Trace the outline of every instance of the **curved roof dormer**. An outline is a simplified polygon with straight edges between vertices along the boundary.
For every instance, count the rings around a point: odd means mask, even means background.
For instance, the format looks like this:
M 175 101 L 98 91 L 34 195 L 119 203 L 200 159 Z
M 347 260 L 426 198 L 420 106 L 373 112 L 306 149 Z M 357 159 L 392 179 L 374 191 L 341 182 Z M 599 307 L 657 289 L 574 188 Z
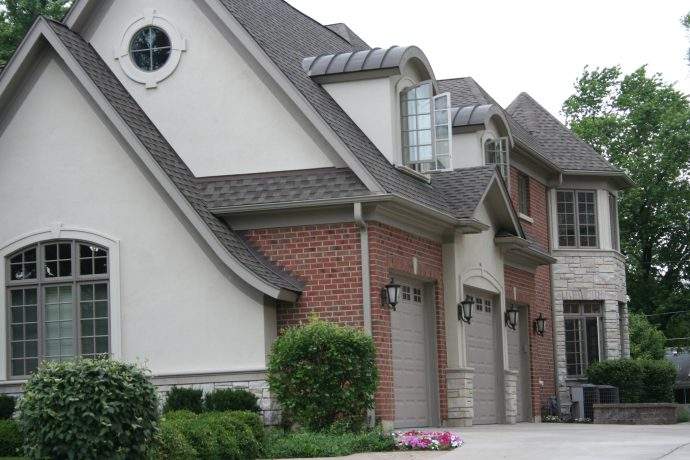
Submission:
M 302 67 L 312 79 L 319 83 L 324 83 L 375 78 L 381 76 L 402 74 L 406 68 L 411 68 L 422 77 L 421 80 L 432 80 L 436 86 L 436 79 L 428 59 L 421 49 L 415 46 L 401 47 L 397 45 L 386 49 L 381 48 L 352 52 L 314 56 L 303 59 Z
M 509 138 L 511 147 L 513 144 L 513 138 L 510 126 L 504 112 L 497 106 L 493 104 L 486 104 L 482 105 L 475 105 L 452 109 L 452 123 L 454 133 L 470 132 L 485 128 L 491 120 L 503 131 L 505 136 Z

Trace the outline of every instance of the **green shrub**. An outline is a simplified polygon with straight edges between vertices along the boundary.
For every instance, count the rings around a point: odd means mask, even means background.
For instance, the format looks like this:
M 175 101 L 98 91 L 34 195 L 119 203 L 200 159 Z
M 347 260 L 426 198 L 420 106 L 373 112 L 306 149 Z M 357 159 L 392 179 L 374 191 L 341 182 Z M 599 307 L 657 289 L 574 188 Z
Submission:
M 255 438 L 251 428 L 228 412 L 209 412 L 189 417 L 185 416 L 176 417 L 171 420 L 165 419 L 164 424 L 172 423 L 183 435 L 189 444 L 195 448 L 199 458 L 209 458 L 238 459 L 256 458 L 260 455 L 261 447 L 259 441 Z
M 13 420 L 0 420 L 0 457 L 11 456 L 15 456 L 21 453 L 22 443 L 22 438 L 18 423 Z
M 644 403 L 661 403 L 665 402 L 669 403 L 674 402 L 674 387 L 677 375 L 677 369 L 670 361 L 664 360 L 642 360 L 640 363 L 642 367 L 642 393 L 640 401 Z
M 203 408 L 202 401 L 203 393 L 201 389 L 184 388 L 176 387 L 172 387 L 167 394 L 167 396 L 164 408 L 164 412 L 185 410 L 197 413 L 201 413 Z
M 677 423 L 686 423 L 690 421 L 690 415 L 687 410 L 683 408 L 679 408 L 677 416 Z
M 260 408 L 257 401 L 257 397 L 249 391 L 244 389 L 238 389 L 229 388 L 225 389 L 218 389 L 206 394 L 204 400 L 204 408 L 208 411 L 245 411 L 260 412 Z
M 0 420 L 6 420 L 12 418 L 15 410 L 16 400 L 14 397 L 4 394 L 0 394 Z
M 195 458 L 199 457 L 198 451 L 192 447 L 180 428 L 177 421 L 165 419 L 161 421 L 160 431 L 156 448 L 151 458 L 171 460 L 182 460 Z
M 590 383 L 600 385 L 613 385 L 619 389 L 620 397 L 622 403 L 636 403 L 640 402 L 642 394 L 642 366 L 640 362 L 632 359 L 620 359 L 603 361 L 590 365 L 587 371 L 587 376 Z
M 356 428 L 364 421 L 367 409 L 372 408 L 378 380 L 374 345 L 371 337 L 357 329 L 320 321 L 314 321 L 306 325 L 287 329 L 276 341 L 273 347 L 268 368 L 268 379 L 272 393 L 282 405 L 286 413 L 302 426 L 312 430 L 321 430 L 342 419 L 349 420 Z
M 19 407 L 21 428 L 25 442 L 25 453 L 32 458 L 77 458 L 84 459 L 113 457 L 142 458 L 148 454 L 158 431 L 158 402 L 156 389 L 148 379 L 147 371 L 134 365 L 123 363 L 108 359 L 80 359 L 61 363 L 49 362 L 42 364 L 27 382 Z
M 264 454 L 268 458 L 300 458 L 345 456 L 357 453 L 368 452 L 382 452 L 394 450 L 395 444 L 392 436 L 387 435 L 378 429 L 356 433 L 337 434 L 324 432 L 318 433 L 309 432 L 285 433 L 279 430 L 274 430 L 268 433 Z
M 255 439 L 261 444 L 263 443 L 265 435 L 265 430 L 262 418 L 254 412 L 248 411 L 234 411 L 232 412 L 227 412 L 226 414 L 249 427 L 252 432 Z

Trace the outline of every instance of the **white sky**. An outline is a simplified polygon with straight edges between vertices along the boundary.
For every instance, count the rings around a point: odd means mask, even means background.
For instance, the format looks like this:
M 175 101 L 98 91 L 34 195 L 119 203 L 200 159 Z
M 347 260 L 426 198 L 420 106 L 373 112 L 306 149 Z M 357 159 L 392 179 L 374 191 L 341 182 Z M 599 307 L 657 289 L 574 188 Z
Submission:
M 690 0 L 580 0 L 576 1 L 550 0 L 455 0 L 287 0 L 294 6 L 323 24 L 344 22 L 372 46 L 417 45 L 424 51 L 431 63 L 437 78 L 472 76 L 502 105 L 507 106 L 519 92 L 526 91 L 560 118 L 560 109 L 563 102 L 573 91 L 573 84 L 585 66 L 610 66 L 620 64 L 627 73 L 647 63 L 650 71 L 662 73 L 666 81 L 674 83 L 679 90 L 690 95 L 690 68 L 687 64 L 686 55 L 690 40 L 680 22 L 681 17 L 690 10 Z

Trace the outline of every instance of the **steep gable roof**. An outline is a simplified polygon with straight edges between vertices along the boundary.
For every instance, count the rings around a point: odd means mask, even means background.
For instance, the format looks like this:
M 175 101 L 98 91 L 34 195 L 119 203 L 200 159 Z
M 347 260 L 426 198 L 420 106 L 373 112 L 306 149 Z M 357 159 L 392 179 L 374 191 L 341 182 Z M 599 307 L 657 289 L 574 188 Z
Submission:
M 32 50 L 42 37 L 52 46 L 84 85 L 86 89 L 111 119 L 116 126 L 126 126 L 128 131 L 121 131 L 136 151 L 142 148 L 150 156 L 141 158 L 184 213 L 205 238 L 207 234 L 212 236 L 207 241 L 223 261 L 239 276 L 265 293 L 277 298 L 294 299 L 294 293 L 302 291 L 302 283 L 288 273 L 271 263 L 256 251 L 224 222 L 209 211 L 192 173 L 142 110 L 94 49 L 77 34 L 61 24 L 45 18 L 39 18 L 30 31 L 0 79 L 0 88 L 8 88 L 5 80 L 14 78 L 14 70 L 22 66 Z M 105 107 L 114 112 L 109 114 Z
M 620 172 L 620 170 L 611 164 L 588 144 L 580 139 L 527 93 L 523 92 L 508 106 L 507 112 L 536 138 L 558 165 L 567 171 L 581 171 Z

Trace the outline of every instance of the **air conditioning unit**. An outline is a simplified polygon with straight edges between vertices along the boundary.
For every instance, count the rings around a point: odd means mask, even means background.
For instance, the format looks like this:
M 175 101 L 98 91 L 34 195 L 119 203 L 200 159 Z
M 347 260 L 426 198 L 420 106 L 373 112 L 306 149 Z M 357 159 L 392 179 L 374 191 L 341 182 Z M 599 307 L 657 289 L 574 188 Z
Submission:
M 620 402 L 619 392 L 618 388 L 613 386 L 607 385 L 598 385 L 599 393 L 599 404 L 619 404 Z
M 572 404 L 571 412 L 571 416 L 576 419 L 593 419 L 593 408 L 594 404 L 616 404 L 620 402 L 618 388 L 606 385 L 578 384 L 570 388 Z

